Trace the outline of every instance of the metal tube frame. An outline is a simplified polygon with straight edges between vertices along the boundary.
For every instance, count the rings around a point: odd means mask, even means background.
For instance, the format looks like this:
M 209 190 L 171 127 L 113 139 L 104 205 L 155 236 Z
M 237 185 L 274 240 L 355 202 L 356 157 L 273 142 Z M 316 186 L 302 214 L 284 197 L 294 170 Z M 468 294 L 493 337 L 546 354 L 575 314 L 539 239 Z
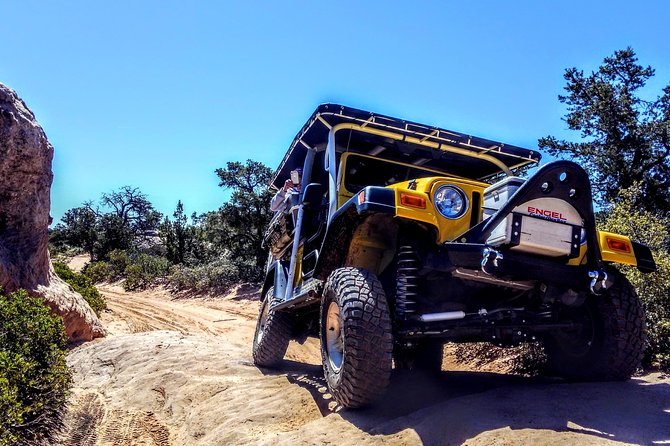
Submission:
M 389 131 L 372 128 L 365 125 L 361 125 L 349 123 L 342 123 L 329 128 L 328 139 L 326 149 L 326 156 L 324 159 L 324 168 L 329 172 L 329 199 L 328 226 L 337 207 L 337 183 L 336 160 L 335 133 L 339 131 L 345 129 L 353 130 L 385 137 L 392 139 L 411 143 L 466 156 L 485 160 L 495 165 L 503 172 L 507 175 L 511 175 L 511 169 L 501 161 L 494 157 L 485 153 L 475 153 L 469 150 L 450 146 L 432 141 L 415 137 L 408 137 Z M 319 117 L 324 124 L 327 125 L 326 121 Z
M 327 141 L 326 152 L 324 159 L 324 168 L 327 170 L 329 179 L 329 206 L 327 223 L 327 227 L 329 227 L 333 213 L 335 212 L 337 205 L 337 185 L 336 164 L 335 133 L 339 130 L 338 126 L 330 128 Z
M 297 256 L 301 234 L 304 211 L 303 200 L 305 188 L 305 185 L 309 183 L 311 179 L 312 167 L 316 152 L 316 149 L 310 148 L 307 152 L 303 167 L 303 172 L 301 182 L 301 188 L 295 226 L 294 237 L 288 274 L 288 277 L 283 301 L 289 301 L 293 296 L 293 292 L 294 288 L 293 284 L 295 273 L 295 269 L 297 262 Z
M 534 151 L 530 151 L 529 155 L 524 156 L 502 151 L 505 144 L 487 140 L 491 145 L 484 145 L 476 143 L 479 138 L 474 138 L 458 133 L 414 123 L 408 123 L 392 118 L 372 116 L 365 119 L 344 115 L 351 120 L 350 125 L 355 126 L 358 130 L 369 129 L 369 133 L 379 134 L 396 139 L 468 156 L 485 155 L 490 152 L 495 152 L 509 158 L 519 160 L 519 162 L 501 170 L 509 175 L 508 171 L 537 162 L 533 157 Z M 333 116 L 343 116 L 340 111 L 322 111 L 312 117 L 294 140 L 281 163 L 277 173 L 281 171 L 291 152 L 299 143 L 310 149 L 309 145 L 301 139 L 316 122 L 320 123 L 330 130 L 333 126 L 326 118 Z M 396 122 L 396 126 L 381 122 L 390 120 Z M 397 124 L 403 124 L 402 128 Z M 273 178 L 273 182 L 277 179 Z

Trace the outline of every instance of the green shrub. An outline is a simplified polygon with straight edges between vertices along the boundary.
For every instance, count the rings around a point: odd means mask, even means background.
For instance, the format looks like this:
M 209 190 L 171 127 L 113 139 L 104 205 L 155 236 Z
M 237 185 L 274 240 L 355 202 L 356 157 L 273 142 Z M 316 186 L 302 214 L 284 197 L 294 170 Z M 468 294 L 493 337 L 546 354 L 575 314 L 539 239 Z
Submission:
M 87 265 L 83 272 L 87 276 L 91 279 L 93 283 L 112 282 L 124 278 L 126 269 L 130 263 L 129 257 L 126 251 L 122 250 L 115 250 L 110 252 L 108 261 L 101 260 L 93 262 Z
M 141 253 L 127 265 L 124 272 L 125 280 L 122 287 L 127 291 L 142 289 L 153 284 L 157 279 L 167 277 L 169 270 L 169 263 L 167 259 L 163 257 L 153 256 L 145 253 Z
M 147 287 L 151 283 L 143 272 L 140 265 L 132 264 L 134 265 L 129 265 L 126 269 L 126 278 L 123 283 L 124 290 L 129 291 L 143 289 Z
M 643 365 L 660 367 L 666 371 L 670 370 L 670 254 L 667 249 L 670 244 L 670 221 L 656 216 L 636 206 L 636 197 L 642 193 L 637 185 L 621 191 L 618 202 L 605 213 L 600 225 L 600 229 L 625 235 L 648 246 L 652 250 L 657 266 L 658 272 L 643 274 L 636 268 L 623 265 L 617 265 L 634 286 L 644 308 L 646 316 L 647 346 L 643 360 Z
M 628 266 L 620 266 L 619 268 L 631 282 L 635 288 L 645 311 L 646 323 L 647 344 L 643 360 L 643 365 L 657 367 L 670 372 L 670 256 L 662 252 L 654 252 L 658 271 L 650 274 L 642 274 L 636 268 Z
M 71 381 L 71 376 L 65 361 L 66 336 L 61 319 L 53 315 L 49 309 L 41 300 L 31 297 L 23 290 L 5 296 L 0 294 L 0 446 L 38 444 L 52 440 L 61 423 L 61 415 L 66 402 L 68 388 Z
M 70 258 L 81 254 L 85 254 L 84 250 L 78 247 L 71 247 L 67 245 L 60 245 L 56 243 L 53 243 L 54 239 L 50 236 L 50 242 L 48 246 L 49 254 L 51 259 L 58 258 Z
M 99 261 L 88 265 L 84 272 L 94 283 L 124 279 L 123 286 L 126 291 L 143 289 L 151 285 L 161 278 L 165 278 L 169 272 L 169 263 L 166 258 L 145 253 L 133 253 L 129 255 L 127 251 L 119 250 L 113 250 L 109 256 L 109 261 Z
M 108 262 L 102 261 L 96 261 L 88 264 L 84 269 L 83 273 L 90 278 L 93 283 L 99 283 L 107 281 L 111 281 L 113 276 L 113 272 Z
M 654 332 L 649 344 L 651 344 L 650 351 L 653 355 L 651 358 L 658 367 L 666 371 L 670 371 L 670 321 L 666 320 L 657 323 L 654 328 Z
M 168 284 L 174 288 L 181 291 L 208 292 L 222 292 L 227 290 L 234 284 L 240 280 L 240 273 L 238 268 L 231 260 L 226 257 L 222 257 L 207 264 L 192 267 L 188 267 L 180 265 L 174 266 L 168 279 Z
M 73 288 L 76 292 L 80 293 L 98 316 L 100 316 L 101 312 L 107 307 L 104 299 L 95 286 L 90 278 L 83 274 L 77 273 L 73 271 L 65 264 L 58 262 L 53 262 L 53 264 L 56 274 Z
M 126 251 L 122 250 L 114 250 L 110 252 L 108 261 L 104 261 L 102 260 L 90 263 L 84 270 L 84 274 L 90 278 L 94 283 L 111 282 L 125 278 L 126 270 L 131 263 L 130 257 Z
M 479 368 L 493 363 L 497 363 L 497 370 L 524 376 L 535 376 L 542 373 L 546 364 L 546 357 L 544 349 L 540 343 L 526 343 L 513 347 L 499 347 L 487 342 L 481 342 L 479 343 L 462 343 L 456 344 L 454 352 L 456 360 L 460 363 L 467 364 Z
M 108 265 L 109 269 L 109 275 L 108 280 L 117 280 L 124 277 L 126 269 L 131 262 L 127 252 L 123 250 L 114 250 L 110 252 Z

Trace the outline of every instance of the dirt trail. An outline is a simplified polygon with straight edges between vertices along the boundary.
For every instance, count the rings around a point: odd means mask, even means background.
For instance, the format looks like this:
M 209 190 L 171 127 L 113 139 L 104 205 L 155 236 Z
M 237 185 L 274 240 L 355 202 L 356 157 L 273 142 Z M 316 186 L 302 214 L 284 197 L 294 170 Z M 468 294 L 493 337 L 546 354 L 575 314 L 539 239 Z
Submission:
M 233 295 L 222 298 L 175 299 L 165 291 L 126 293 L 118 287 L 106 286 L 101 289 L 107 299 L 109 308 L 102 317 L 110 336 L 76 347 L 67 359 L 74 371 L 75 383 L 62 444 L 82 446 L 131 445 L 320 445 L 447 445 L 454 444 L 485 445 L 535 444 L 539 445 L 594 444 L 670 444 L 670 380 L 651 375 L 621 383 L 571 384 L 545 379 L 533 379 L 458 369 L 447 360 L 441 376 L 433 378 L 414 374 L 394 376 L 388 393 L 374 407 L 357 411 L 341 411 L 328 394 L 319 365 L 318 343 L 310 339 L 305 345 L 292 344 L 282 369 L 272 372 L 258 369 L 251 363 L 250 348 L 259 302 Z

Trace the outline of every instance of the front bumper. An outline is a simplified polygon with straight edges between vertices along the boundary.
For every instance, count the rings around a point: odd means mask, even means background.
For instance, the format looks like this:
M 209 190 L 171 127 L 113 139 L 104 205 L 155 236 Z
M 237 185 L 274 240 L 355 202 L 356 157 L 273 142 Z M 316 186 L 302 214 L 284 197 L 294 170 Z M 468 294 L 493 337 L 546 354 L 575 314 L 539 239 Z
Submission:
M 577 291 L 588 290 L 592 280 L 589 276 L 589 268 L 585 265 L 574 266 L 563 264 L 560 260 L 510 251 L 502 252 L 492 251 L 486 244 L 463 243 L 446 243 L 438 250 L 428 254 L 423 263 L 423 268 L 444 273 L 451 273 L 460 268 L 471 270 L 477 270 L 496 278 L 508 281 L 538 281 L 546 284 Z

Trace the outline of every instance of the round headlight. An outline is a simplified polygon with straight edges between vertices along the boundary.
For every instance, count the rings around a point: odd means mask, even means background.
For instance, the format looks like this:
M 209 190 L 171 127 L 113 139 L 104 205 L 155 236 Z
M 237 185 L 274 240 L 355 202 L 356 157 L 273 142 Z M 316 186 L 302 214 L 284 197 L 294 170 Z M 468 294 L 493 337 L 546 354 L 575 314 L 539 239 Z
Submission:
M 451 219 L 455 219 L 461 217 L 466 212 L 468 205 L 465 193 L 460 189 L 454 186 L 448 185 L 441 185 L 436 191 L 434 197 L 435 206 L 442 216 Z

